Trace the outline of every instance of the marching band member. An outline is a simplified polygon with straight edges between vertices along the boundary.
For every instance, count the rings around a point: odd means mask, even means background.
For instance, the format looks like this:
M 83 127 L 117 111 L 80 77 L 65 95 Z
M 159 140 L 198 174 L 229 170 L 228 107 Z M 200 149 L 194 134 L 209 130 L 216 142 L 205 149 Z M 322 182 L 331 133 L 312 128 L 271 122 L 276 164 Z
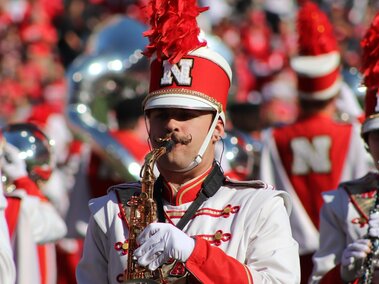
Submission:
M 5 153 L 2 159 L 2 169 L 6 179 L 8 192 L 5 194 L 9 204 L 6 210 L 6 217 L 13 247 L 17 273 L 17 279 L 16 283 L 20 284 L 25 283 L 54 283 L 56 280 L 56 275 L 49 275 L 54 272 L 46 268 L 48 265 L 45 255 L 41 255 L 41 252 L 47 253 L 40 245 L 54 242 L 65 236 L 67 230 L 64 221 L 54 207 L 42 193 L 40 189 L 32 179 L 37 175 L 49 174 L 51 168 L 44 164 L 40 164 L 41 160 L 45 161 L 43 155 L 48 153 L 35 150 L 34 154 L 40 155 L 39 157 L 33 156 L 32 152 L 33 146 L 28 150 L 20 145 L 27 145 L 23 142 L 31 143 L 41 151 L 41 145 L 37 145 L 40 141 L 42 132 L 32 124 L 13 124 L 5 127 L 2 130 L 3 135 L 9 140 L 4 149 Z M 14 139 L 16 134 L 22 141 L 16 147 Z M 48 260 L 54 268 L 55 256 Z M 30 159 L 34 159 L 33 164 L 30 163 Z M 28 136 L 24 134 L 28 132 Z M 28 160 L 28 166 L 26 160 Z
M 171 140 L 172 148 L 156 162 L 160 175 L 155 185 L 159 222 L 150 224 L 133 240 L 134 231 L 129 231 L 128 201 L 133 193 L 140 191 L 141 183 L 128 183 L 110 188 L 107 195 L 90 201 L 89 206 L 92 213 L 85 240 L 83 256 L 77 268 L 77 283 L 117 283 L 141 277 L 128 267 L 144 267 L 149 271 L 156 271 L 152 277 L 171 283 L 178 281 L 189 283 L 300 283 L 298 246 L 292 237 L 288 215 L 291 208 L 289 195 L 283 191 L 277 191 L 262 181 L 252 181 L 237 183 L 227 180 L 215 159 L 215 144 L 224 133 L 226 100 L 231 81 L 231 69 L 225 59 L 198 39 L 199 31 L 195 17 L 205 9 L 197 7 L 195 0 L 150 1 L 146 9 L 151 17 L 151 29 L 144 34 L 151 40 L 144 54 L 153 56 L 151 65 L 150 91 L 143 105 L 151 145 L 157 152 L 162 146 L 161 138 L 165 137 Z M 140 245 L 136 250 L 129 250 L 134 242 Z
M 378 212 L 379 198 L 378 192 L 379 186 L 379 120 L 378 73 L 374 68 L 378 61 L 378 57 L 374 50 L 376 50 L 379 37 L 379 14 L 377 14 L 361 43 L 363 51 L 362 58 L 363 83 L 367 88 L 365 99 L 365 118 L 361 130 L 361 134 L 366 144 L 368 151 L 375 162 L 376 170 L 370 171 L 361 178 L 341 183 L 336 190 L 326 192 L 322 195 L 324 202 L 320 214 L 320 247 L 313 257 L 314 267 L 310 283 L 336 283 L 337 278 L 347 282 L 352 283 L 359 278 L 363 277 L 366 283 L 377 283 L 379 279 L 379 274 L 375 272 L 376 268 L 375 260 L 371 264 L 366 262 L 368 257 L 372 259 L 372 253 L 377 253 L 378 248 L 373 246 L 370 240 L 379 239 L 379 216 Z M 365 268 L 371 275 L 365 274 Z M 355 159 L 362 159 L 358 155 Z M 368 277 L 374 278 L 368 281 Z
M 371 165 L 370 160 L 359 134 L 360 124 L 356 121 L 345 121 L 339 118 L 336 102 L 341 90 L 342 81 L 340 71 L 340 55 L 332 27 L 327 17 L 316 4 L 310 1 L 305 1 L 298 13 L 297 19 L 299 55 L 291 59 L 291 65 L 297 75 L 297 83 L 299 107 L 299 115 L 295 122 L 283 126 L 271 128 L 265 131 L 263 135 L 263 147 L 261 155 L 261 179 L 273 184 L 276 188 L 289 192 L 293 200 L 293 211 L 290 218 L 293 235 L 299 244 L 302 276 L 302 284 L 307 282 L 312 270 L 312 256 L 319 246 L 319 217 L 320 209 L 323 203 L 321 193 L 337 187 L 340 182 L 360 177 L 370 169 Z
M 5 212 L 7 205 L 7 201 L 5 197 L 3 191 L 3 187 L 0 183 L 0 283 L 11 284 L 15 283 L 16 278 L 16 274 L 15 265 L 13 259 L 13 253 L 11 247 L 10 238 L 7 223 L 5 216 Z

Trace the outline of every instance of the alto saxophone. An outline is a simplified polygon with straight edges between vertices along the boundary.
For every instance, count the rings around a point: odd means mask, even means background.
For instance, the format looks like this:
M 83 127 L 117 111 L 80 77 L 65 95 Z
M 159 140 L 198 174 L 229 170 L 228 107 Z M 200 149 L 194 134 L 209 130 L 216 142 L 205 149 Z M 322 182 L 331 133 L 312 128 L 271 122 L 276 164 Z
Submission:
M 156 283 L 164 283 L 163 277 L 160 269 L 155 271 L 151 271 L 146 268 L 139 265 L 133 257 L 134 253 L 138 246 L 136 240 L 137 236 L 142 232 L 145 227 L 157 220 L 157 205 L 153 198 L 154 183 L 156 179 L 153 171 L 156 162 L 161 156 L 170 151 L 174 144 L 170 135 L 165 138 L 160 138 L 158 142 L 163 142 L 162 146 L 154 149 L 146 155 L 144 164 L 141 170 L 141 183 L 142 187 L 140 196 L 132 196 L 129 202 L 130 206 L 130 216 L 128 221 L 129 225 L 128 252 L 128 259 L 127 268 L 125 274 L 126 283 L 137 283 L 141 284 Z
M 369 238 L 371 242 L 371 251 L 367 256 L 361 268 L 362 274 L 362 275 L 359 279 L 358 283 L 361 284 L 371 284 L 373 280 L 374 272 L 379 260 L 379 238 L 375 237 L 369 237 Z M 379 194 L 377 190 L 376 196 L 375 203 L 373 207 L 371 208 L 370 212 L 370 216 L 371 214 L 379 212 Z M 370 228 L 369 226 L 368 231 Z

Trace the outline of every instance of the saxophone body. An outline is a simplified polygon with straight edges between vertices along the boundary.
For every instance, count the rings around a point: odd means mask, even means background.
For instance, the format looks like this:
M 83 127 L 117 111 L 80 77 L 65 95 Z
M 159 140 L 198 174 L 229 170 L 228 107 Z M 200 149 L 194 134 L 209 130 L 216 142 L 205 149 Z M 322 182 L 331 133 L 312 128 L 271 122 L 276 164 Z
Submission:
M 160 269 L 153 271 L 138 265 L 137 261 L 133 259 L 134 251 L 137 249 L 138 245 L 136 241 L 137 236 L 142 232 L 147 225 L 156 221 L 157 219 L 157 205 L 153 198 L 154 183 L 156 179 L 154 173 L 154 167 L 157 160 L 171 149 L 174 143 L 170 138 L 161 139 L 163 143 L 161 147 L 153 149 L 151 152 L 146 155 L 144 164 L 141 170 L 141 181 L 142 187 L 140 196 L 132 196 L 129 202 L 130 206 L 129 227 L 128 250 L 128 261 L 125 276 L 126 281 L 123 283 L 137 283 L 141 284 L 158 283 L 165 283 Z
M 361 268 L 362 274 L 362 275 L 359 279 L 358 283 L 361 284 L 369 284 L 373 283 L 374 272 L 379 260 L 379 238 L 375 237 L 369 237 L 369 238 L 371 242 L 371 251 L 367 256 Z M 375 202 L 375 203 L 371 210 L 370 211 L 370 215 L 374 213 L 378 213 L 379 211 L 379 194 L 377 190 Z

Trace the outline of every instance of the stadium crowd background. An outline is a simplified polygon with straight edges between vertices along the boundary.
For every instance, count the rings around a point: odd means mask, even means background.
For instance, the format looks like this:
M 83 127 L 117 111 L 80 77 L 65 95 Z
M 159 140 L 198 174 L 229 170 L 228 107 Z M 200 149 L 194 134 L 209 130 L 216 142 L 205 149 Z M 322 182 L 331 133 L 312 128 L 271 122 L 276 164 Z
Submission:
M 7 0 L 0 3 L 0 126 L 18 122 L 29 121 L 35 122 L 52 138 L 56 141 L 57 167 L 66 170 L 78 171 L 68 164 L 74 160 L 78 145 L 67 124 L 60 128 L 46 128 L 48 119 L 53 114 L 58 114 L 64 119 L 66 102 L 68 94 L 66 72 L 73 61 L 80 55 L 90 52 L 91 47 L 90 40 L 92 34 L 116 14 L 120 14 L 144 22 L 144 16 L 140 8 L 147 0 L 136 1 L 128 0 Z M 205 33 L 220 37 L 230 50 L 233 56 L 234 82 L 230 97 L 229 111 L 247 109 L 249 117 L 232 117 L 227 128 L 232 129 L 236 126 L 258 136 L 261 129 L 274 125 L 292 123 L 297 118 L 297 87 L 296 76 L 289 65 L 289 59 L 297 53 L 296 15 L 301 1 L 281 0 L 202 0 L 200 6 L 211 6 L 210 10 L 202 14 L 199 20 L 200 25 Z M 363 115 L 362 99 L 365 93 L 360 86 L 360 41 L 372 19 L 379 7 L 379 1 L 360 0 L 316 1 L 327 14 L 333 25 L 342 56 L 342 72 L 345 80 L 353 90 L 354 97 L 345 102 L 346 118 Z M 64 216 L 69 204 L 69 195 L 72 185 L 66 172 L 62 172 L 63 178 L 54 181 L 65 180 L 64 188 L 56 188 L 51 201 Z M 60 246 L 67 248 L 69 243 L 60 242 Z M 348 104 L 356 99 L 360 104 Z
M 115 14 L 123 14 L 144 21 L 143 17 L 138 6 L 143 5 L 143 1 L 71 0 L 67 1 L 51 0 L 28 1 L 24 0 L 1 2 L 0 31 L 1 40 L 0 49 L 0 108 L 1 124 L 23 120 L 35 105 L 46 101 L 57 111 L 62 111 L 67 93 L 65 86 L 65 70 L 78 55 L 85 52 L 89 36 L 99 24 Z M 202 25 L 207 32 L 221 37 L 234 54 L 235 83 L 232 101 L 260 104 L 266 108 L 270 109 L 262 119 L 267 124 L 292 121 L 296 114 L 296 106 L 293 101 L 296 96 L 296 86 L 295 77 L 288 67 L 288 60 L 296 51 L 295 18 L 299 3 L 290 0 L 270 1 L 223 0 L 225 1 L 202 1 L 203 6 L 212 6 L 211 10 L 203 14 Z M 334 26 L 342 53 L 345 78 L 356 90 L 359 66 L 359 42 L 378 5 L 376 1 L 344 1 L 318 1 L 322 9 L 327 12 Z

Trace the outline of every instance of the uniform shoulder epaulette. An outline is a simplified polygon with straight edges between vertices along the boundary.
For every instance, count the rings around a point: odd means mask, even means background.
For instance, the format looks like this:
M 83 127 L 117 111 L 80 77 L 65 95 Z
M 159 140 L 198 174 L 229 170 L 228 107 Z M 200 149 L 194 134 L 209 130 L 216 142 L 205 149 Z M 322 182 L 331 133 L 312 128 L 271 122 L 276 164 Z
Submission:
M 341 183 L 340 186 L 341 187 L 345 189 L 351 194 L 358 194 L 368 192 L 379 188 L 379 177 L 378 173 L 371 172 L 358 179 L 353 180 Z
M 139 182 L 128 182 L 124 183 L 118 184 L 112 186 L 108 188 L 108 192 L 116 190 L 134 190 L 141 189 L 141 183 Z
M 257 189 L 265 189 L 274 190 L 275 188 L 273 186 L 266 183 L 260 180 L 256 180 L 242 181 L 231 179 L 228 177 L 226 177 L 225 181 L 225 185 L 227 185 L 235 187 L 247 187 Z
M 131 182 L 129 183 L 124 183 L 111 186 L 108 190 L 108 192 L 112 191 L 116 192 L 121 199 L 125 201 L 129 201 L 132 196 L 139 195 L 141 191 L 141 183 L 139 182 Z

